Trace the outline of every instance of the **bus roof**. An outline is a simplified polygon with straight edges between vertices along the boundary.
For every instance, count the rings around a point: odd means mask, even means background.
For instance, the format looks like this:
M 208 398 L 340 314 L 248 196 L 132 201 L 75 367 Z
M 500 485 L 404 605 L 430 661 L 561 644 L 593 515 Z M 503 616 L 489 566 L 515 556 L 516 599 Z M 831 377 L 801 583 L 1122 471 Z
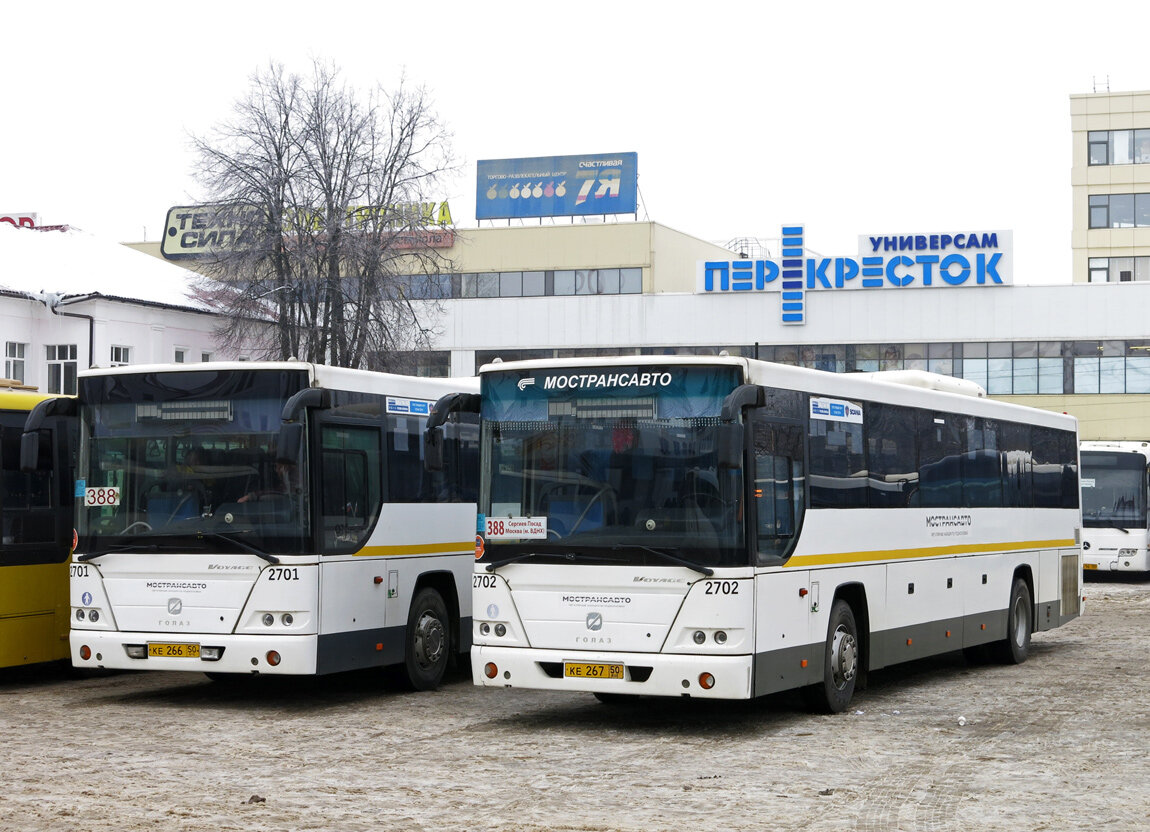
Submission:
M 418 377 L 317 364 L 311 362 L 286 360 L 282 361 L 216 361 L 205 363 L 177 363 L 130 365 L 83 370 L 78 373 L 80 379 L 113 375 L 132 375 L 179 372 L 259 371 L 306 371 L 310 382 L 314 386 L 331 389 L 343 389 L 382 393 L 428 399 L 434 399 L 451 392 L 479 392 L 479 383 L 476 377 L 445 378 L 439 377 Z
M 28 390 L 21 390 L 0 388 L 0 410 L 30 411 L 38 402 L 54 397 L 49 394 L 44 394 Z
M 614 366 L 735 366 L 743 368 L 743 378 L 747 383 L 797 390 L 823 396 L 882 402 L 1046 426 L 1066 430 L 1077 430 L 1077 418 L 1067 414 L 989 399 L 979 395 L 983 388 L 970 382 L 923 371 L 904 371 L 853 373 L 836 373 L 734 356 L 623 356 L 547 359 L 487 363 L 480 368 L 480 376 L 490 373 L 575 368 L 606 368 Z
M 1139 453 L 1150 459 L 1150 442 L 1133 440 L 1085 440 L 1080 443 L 1080 451 L 1085 452 Z

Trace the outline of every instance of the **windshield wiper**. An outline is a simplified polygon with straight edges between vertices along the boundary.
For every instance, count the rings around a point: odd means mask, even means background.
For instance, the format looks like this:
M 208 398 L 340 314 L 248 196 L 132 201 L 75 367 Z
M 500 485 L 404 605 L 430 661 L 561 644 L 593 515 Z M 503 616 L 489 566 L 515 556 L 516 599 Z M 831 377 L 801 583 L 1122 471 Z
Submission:
M 670 550 L 655 549 L 641 544 L 616 544 L 611 548 L 615 551 L 623 550 L 629 548 L 637 548 L 667 560 L 686 567 L 698 572 L 708 577 L 714 575 L 714 570 L 711 568 L 674 555 Z
M 506 558 L 498 561 L 495 561 L 485 564 L 485 571 L 492 572 L 501 567 L 512 563 L 536 557 L 537 553 L 532 552 L 530 553 L 525 553 Z
M 281 563 L 279 558 L 264 551 L 241 540 L 236 537 L 216 532 L 198 532 L 196 537 L 222 540 L 233 544 L 244 550 L 261 558 L 270 563 L 275 564 Z

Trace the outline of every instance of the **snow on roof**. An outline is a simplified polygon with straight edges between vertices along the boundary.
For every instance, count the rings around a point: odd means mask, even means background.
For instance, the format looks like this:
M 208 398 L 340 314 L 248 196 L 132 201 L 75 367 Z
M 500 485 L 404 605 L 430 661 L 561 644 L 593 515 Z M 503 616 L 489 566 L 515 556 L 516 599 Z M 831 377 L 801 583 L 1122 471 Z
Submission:
M 204 308 L 202 304 L 188 297 L 194 273 L 145 254 L 75 229 L 47 230 L 18 229 L 6 223 L 0 223 L 0 289 L 28 294 L 45 300 L 94 294 L 189 308 Z

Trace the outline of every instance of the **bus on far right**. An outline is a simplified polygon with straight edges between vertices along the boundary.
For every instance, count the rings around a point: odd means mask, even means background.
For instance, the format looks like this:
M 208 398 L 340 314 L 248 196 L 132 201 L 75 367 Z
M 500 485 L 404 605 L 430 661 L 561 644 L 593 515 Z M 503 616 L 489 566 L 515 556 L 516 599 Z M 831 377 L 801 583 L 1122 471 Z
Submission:
M 1081 502 L 1083 521 L 1083 568 L 1088 572 L 1150 572 L 1150 556 L 1148 552 L 1148 466 L 1150 462 L 1150 442 L 1136 441 L 1083 441 L 1080 445 L 1081 471 Z

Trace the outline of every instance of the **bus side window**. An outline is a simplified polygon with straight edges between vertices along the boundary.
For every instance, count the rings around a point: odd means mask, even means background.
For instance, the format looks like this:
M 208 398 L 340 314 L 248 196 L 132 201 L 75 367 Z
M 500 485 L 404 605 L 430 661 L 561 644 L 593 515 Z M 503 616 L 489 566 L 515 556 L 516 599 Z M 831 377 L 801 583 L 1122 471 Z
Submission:
M 342 425 L 324 425 L 322 433 L 322 530 L 324 552 L 342 553 L 357 550 L 372 530 L 382 502 L 382 481 L 381 434 L 378 427 L 354 427 Z
M 781 563 L 789 552 L 797 535 L 804 507 L 805 478 L 803 468 L 802 434 L 799 428 L 756 420 L 752 424 L 753 458 L 753 496 L 755 505 L 757 552 L 756 559 L 757 565 L 771 565 Z

